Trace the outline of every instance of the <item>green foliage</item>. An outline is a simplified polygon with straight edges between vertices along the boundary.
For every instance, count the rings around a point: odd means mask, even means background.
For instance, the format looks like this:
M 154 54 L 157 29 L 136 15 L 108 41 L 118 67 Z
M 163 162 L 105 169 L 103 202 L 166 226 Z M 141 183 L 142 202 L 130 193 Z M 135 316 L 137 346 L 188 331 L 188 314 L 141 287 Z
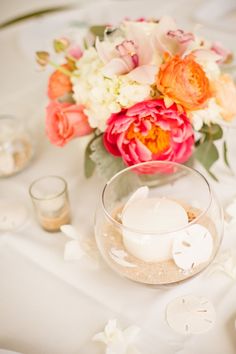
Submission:
M 104 147 L 102 135 L 96 135 L 89 143 L 86 149 L 85 154 L 85 175 L 87 178 L 91 177 L 96 166 L 99 175 L 107 179 L 108 180 L 115 174 L 124 168 L 126 168 L 121 158 L 111 155 Z
M 221 139 L 223 135 L 223 131 L 219 124 L 214 124 L 208 125 L 204 124 L 200 131 L 200 133 L 202 133 L 205 138 L 204 140 L 217 140 Z
M 212 140 L 206 140 L 197 147 L 195 152 L 195 156 L 198 161 L 202 164 L 210 175 L 216 180 L 218 179 L 212 174 L 212 173 L 210 170 L 213 164 L 218 160 L 219 156 L 218 150 Z
M 215 141 L 221 139 L 223 135 L 223 131 L 221 127 L 217 124 L 206 125 L 204 124 L 200 131 L 201 134 L 202 132 L 202 136 L 195 144 L 196 149 L 195 152 L 195 157 L 204 167 L 211 176 L 213 179 L 217 180 L 216 176 L 211 172 L 211 168 L 215 162 L 219 159 L 219 154 L 216 146 L 214 142 Z M 225 162 L 226 160 L 227 162 L 227 150 L 225 150 L 226 158 Z
M 90 30 L 90 31 L 95 37 L 99 37 L 100 40 L 103 40 L 104 38 L 104 33 L 106 29 L 106 26 L 102 25 L 93 25 L 95 26 L 91 26 L 89 30 Z
M 91 159 L 91 155 L 93 151 L 92 152 L 91 145 L 93 142 L 97 137 L 98 136 L 96 136 L 92 138 L 88 144 L 85 151 L 84 164 L 84 169 L 85 177 L 88 178 L 92 176 L 94 172 L 96 166 L 95 162 Z
M 223 146 L 223 153 L 224 161 L 227 167 L 228 166 L 231 170 L 231 167 L 229 163 L 228 156 L 228 150 L 227 146 L 226 141 L 224 141 Z

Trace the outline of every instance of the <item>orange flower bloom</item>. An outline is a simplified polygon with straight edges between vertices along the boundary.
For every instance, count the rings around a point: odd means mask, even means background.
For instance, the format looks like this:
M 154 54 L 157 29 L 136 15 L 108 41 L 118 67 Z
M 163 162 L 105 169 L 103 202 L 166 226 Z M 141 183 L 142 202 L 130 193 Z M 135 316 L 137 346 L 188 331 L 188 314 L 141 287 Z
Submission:
M 55 70 L 51 76 L 50 76 L 48 84 L 48 97 L 52 100 L 56 99 L 72 91 L 72 85 L 69 76 L 63 73 L 59 70 Z M 70 68 L 67 64 L 63 64 L 62 67 L 68 70 L 70 70 Z
M 162 65 L 159 72 L 157 76 L 157 87 L 160 92 L 165 96 L 167 96 L 176 103 L 181 105 L 188 110 L 198 110 L 203 106 L 207 99 L 211 97 L 210 86 L 209 81 L 205 73 L 199 64 L 190 56 L 188 56 L 182 59 L 178 56 L 168 57 L 166 62 Z
M 212 83 L 212 88 L 216 98 L 216 102 L 221 106 L 222 110 L 222 115 L 225 120 L 229 121 L 233 119 L 236 115 L 236 87 L 232 79 L 229 75 L 225 74 L 222 74 L 219 78 Z

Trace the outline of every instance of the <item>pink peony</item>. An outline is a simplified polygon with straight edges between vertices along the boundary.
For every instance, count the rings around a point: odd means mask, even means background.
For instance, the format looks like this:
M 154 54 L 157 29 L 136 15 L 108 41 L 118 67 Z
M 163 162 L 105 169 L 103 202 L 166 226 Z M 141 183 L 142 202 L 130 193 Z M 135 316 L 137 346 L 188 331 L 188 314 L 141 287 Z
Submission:
M 146 161 L 157 160 L 163 160 L 174 161 L 179 163 L 183 163 L 189 159 L 193 151 L 194 142 L 193 129 L 185 113 L 179 112 L 176 104 L 172 104 L 171 107 L 167 108 L 163 99 L 152 100 L 144 101 L 135 105 L 116 114 L 112 114 L 107 123 L 107 128 L 104 134 L 104 144 L 107 150 L 115 156 L 121 156 L 124 161 L 127 165 L 131 165 Z
M 88 123 L 88 119 L 83 110 L 83 106 L 75 104 L 66 103 L 62 103 L 54 101 L 51 101 L 47 107 L 46 126 L 46 133 L 51 143 L 58 146 L 63 146 L 67 143 L 74 138 L 85 135 L 91 133 L 92 129 Z

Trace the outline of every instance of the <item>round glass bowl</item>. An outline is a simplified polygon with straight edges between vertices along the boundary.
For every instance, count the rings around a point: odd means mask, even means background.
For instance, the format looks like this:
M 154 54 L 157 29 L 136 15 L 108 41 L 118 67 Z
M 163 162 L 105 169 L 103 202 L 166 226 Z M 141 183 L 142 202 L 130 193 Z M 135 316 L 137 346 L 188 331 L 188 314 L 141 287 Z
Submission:
M 23 121 L 13 116 L 9 115 L 0 115 L 0 177 L 7 177 L 12 175 L 22 170 L 27 166 L 31 159 L 33 155 L 33 145 L 31 136 L 28 130 L 27 130 Z
M 115 271 L 121 275 L 137 282 L 152 285 L 171 284 L 186 280 L 200 272 L 212 262 L 219 248 L 223 234 L 223 214 L 220 206 L 206 179 L 200 173 L 193 169 L 173 162 L 153 161 L 132 166 L 119 172 L 108 181 L 104 188 L 96 214 L 95 227 L 95 236 L 98 247 L 107 264 Z

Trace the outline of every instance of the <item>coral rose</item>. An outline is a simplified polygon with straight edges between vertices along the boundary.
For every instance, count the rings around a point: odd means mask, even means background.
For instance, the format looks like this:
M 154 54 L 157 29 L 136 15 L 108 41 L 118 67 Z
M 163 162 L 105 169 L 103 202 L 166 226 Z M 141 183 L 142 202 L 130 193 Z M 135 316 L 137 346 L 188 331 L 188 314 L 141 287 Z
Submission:
M 234 83 L 232 79 L 229 75 L 225 74 L 222 74 L 219 78 L 212 83 L 212 88 L 216 98 L 216 102 L 219 104 L 222 109 L 222 115 L 224 119 L 228 121 L 232 120 L 235 115 L 236 117 L 236 88 Z
M 60 103 L 55 101 L 51 101 L 47 107 L 46 126 L 46 133 L 51 143 L 58 146 L 63 146 L 67 143 L 74 138 L 85 135 L 89 134 L 92 130 L 88 122 L 88 118 L 83 111 L 83 106 L 74 104 L 64 103 Z
M 182 59 L 178 55 L 173 57 L 169 57 L 165 63 L 161 67 L 157 76 L 157 87 L 162 94 L 169 97 L 173 101 L 181 105 L 188 110 L 196 110 L 202 108 L 207 99 L 211 97 L 209 81 L 205 73 L 202 68 L 192 57 L 193 56 L 188 56 Z
M 72 84 L 70 80 L 70 77 L 59 70 L 55 70 L 52 74 L 49 79 L 48 86 L 48 97 L 52 100 L 59 98 L 72 91 Z M 67 66 L 69 65 L 65 64 L 61 67 L 67 70 L 71 69 Z
M 127 165 L 131 165 L 142 162 L 154 160 L 167 160 L 182 163 L 188 160 L 193 151 L 194 139 L 192 127 L 185 113 L 180 113 L 175 104 L 168 108 L 165 105 L 164 100 L 160 99 L 144 101 L 135 105 L 116 114 L 112 114 L 107 123 L 107 128 L 104 134 L 104 144 L 107 150 L 112 154 L 116 156 L 121 156 L 124 161 Z

